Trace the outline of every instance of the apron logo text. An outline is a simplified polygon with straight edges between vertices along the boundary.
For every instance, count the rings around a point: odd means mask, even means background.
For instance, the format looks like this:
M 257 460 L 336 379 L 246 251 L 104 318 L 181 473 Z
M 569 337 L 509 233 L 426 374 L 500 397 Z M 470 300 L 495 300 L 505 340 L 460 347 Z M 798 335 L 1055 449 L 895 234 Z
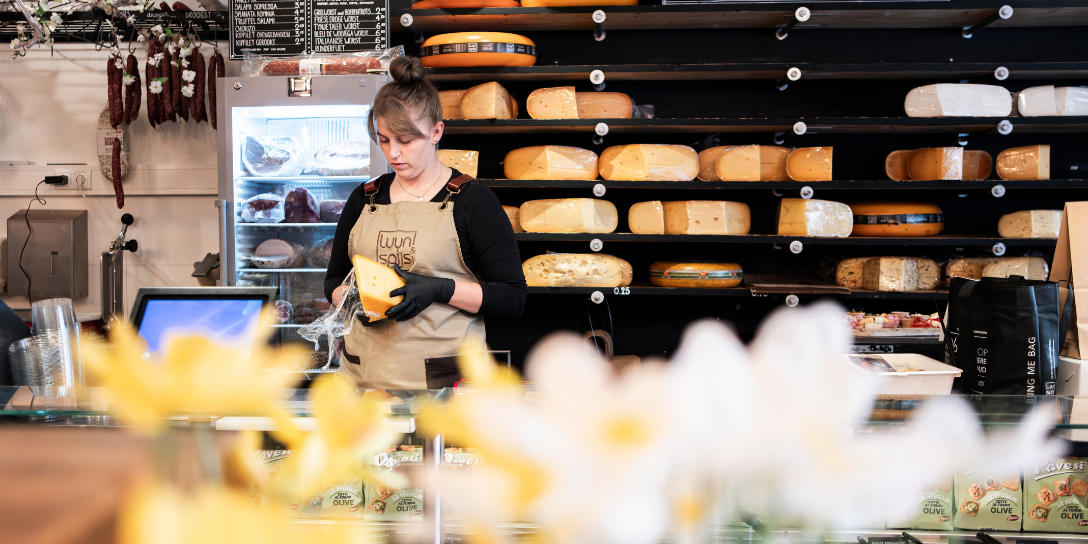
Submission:
M 379 231 L 377 240 L 376 257 L 378 262 L 391 268 L 395 264 L 407 269 L 416 262 L 416 249 L 415 242 L 417 231 L 399 231 Z

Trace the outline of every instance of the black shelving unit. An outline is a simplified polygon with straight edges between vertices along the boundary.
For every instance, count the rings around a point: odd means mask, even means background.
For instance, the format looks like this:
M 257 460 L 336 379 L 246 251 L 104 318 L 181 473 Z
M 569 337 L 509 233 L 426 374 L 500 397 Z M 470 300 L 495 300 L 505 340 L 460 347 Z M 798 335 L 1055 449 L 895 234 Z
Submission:
M 1088 180 L 1001 180 L 955 181 L 903 181 L 879 180 L 800 182 L 796 181 L 763 181 L 749 182 L 727 181 L 707 181 L 669 182 L 665 181 L 553 180 L 478 179 L 479 182 L 493 188 L 592 189 L 597 185 L 603 185 L 607 190 L 618 189 L 699 189 L 793 190 L 807 187 L 817 190 L 942 190 L 952 191 L 973 190 L 990 190 L 999 185 L 1007 189 L 1088 189 Z
M 763 234 L 729 235 L 638 234 L 626 233 L 613 233 L 566 234 L 560 233 L 516 233 L 517 240 L 530 241 L 583 242 L 598 240 L 603 242 L 648 243 L 690 243 L 745 244 L 759 243 L 786 244 L 799 241 L 806 245 L 833 246 L 858 246 L 869 247 L 892 246 L 969 246 L 990 247 L 999 243 L 1009 246 L 1038 247 L 1052 249 L 1057 241 L 1053 239 L 1001 238 L 988 236 L 942 235 L 923 237 L 851 237 L 842 238 L 786 236 Z

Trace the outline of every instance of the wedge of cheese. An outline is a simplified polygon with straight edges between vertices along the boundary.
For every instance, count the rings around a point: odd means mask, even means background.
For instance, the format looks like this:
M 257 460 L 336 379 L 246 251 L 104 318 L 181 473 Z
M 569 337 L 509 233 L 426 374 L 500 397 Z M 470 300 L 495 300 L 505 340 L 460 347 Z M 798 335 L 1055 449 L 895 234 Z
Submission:
M 729 147 L 721 150 L 715 159 L 715 174 L 718 179 L 724 181 L 760 181 L 761 170 L 759 146 L 755 145 Z
M 845 237 L 850 235 L 853 229 L 851 208 L 845 204 L 826 200 L 783 198 L 780 203 L 778 214 L 778 235 L 790 236 Z
M 771 146 L 759 146 L 760 152 L 760 181 L 790 181 L 787 169 L 787 160 L 792 150 L 787 148 Z
M 691 181 L 699 174 L 698 154 L 691 147 L 680 145 L 656 144 L 633 144 L 609 147 L 601 154 L 600 165 L 600 175 L 607 180 L 644 181 Z
M 629 210 L 629 228 L 633 234 L 665 234 L 664 212 L 664 208 L 661 201 L 648 201 L 633 204 Z
M 978 280 L 983 277 L 983 272 L 988 265 L 1002 260 L 996 257 L 984 257 L 982 258 L 960 258 L 952 259 L 946 267 L 945 275 L 950 278 L 957 277 Z
M 364 313 L 373 321 L 384 319 L 386 310 L 403 301 L 404 296 L 390 297 L 389 293 L 405 284 L 403 280 L 389 267 L 360 255 L 355 255 L 352 259 L 360 298 Z
M 912 151 L 907 162 L 908 174 L 911 180 L 920 181 L 947 180 L 958 180 L 962 179 L 963 161 L 963 147 L 941 147 L 939 148 L 925 148 Z
M 442 107 L 442 116 L 444 120 L 458 119 L 462 119 L 461 110 L 461 100 L 466 91 L 463 89 L 459 90 L 455 90 L 439 91 L 439 95 Z
M 528 286 L 555 287 L 618 287 L 630 285 L 633 277 L 632 267 L 627 261 L 607 254 L 546 254 L 533 257 L 523 262 L 523 272 Z
M 1020 92 L 1017 97 L 1017 108 L 1020 115 L 1025 117 L 1044 116 L 1057 116 L 1057 103 L 1055 95 L 1055 88 L 1052 84 L 1046 86 L 1030 87 Z
M 981 277 L 992 277 L 1007 278 L 1011 276 L 1020 276 L 1030 280 L 1047 280 L 1049 273 L 1049 268 L 1045 260 L 1040 257 L 1006 257 L 986 265 L 981 273 Z
M 939 234 L 943 230 L 944 218 L 941 208 L 935 204 L 911 202 L 853 202 L 849 204 L 853 214 L 853 235 L 858 236 L 892 237 L 899 236 L 931 236 Z
M 488 82 L 471 88 L 465 91 L 460 101 L 460 113 L 463 119 L 514 119 L 517 114 L 513 99 L 505 88 L 496 82 Z
M 988 152 L 977 150 L 963 150 L 963 157 L 962 179 L 972 181 L 988 179 L 992 171 L 992 157 Z
M 578 92 L 575 96 L 577 104 L 579 118 L 586 119 L 624 119 L 633 117 L 633 105 L 629 96 L 623 93 L 613 92 Z
M 999 117 L 1008 116 L 1012 109 L 1012 97 L 1008 90 L 999 86 L 972 84 L 936 84 L 916 88 L 910 91 L 905 99 L 905 110 L 908 117 Z
M 618 213 L 616 207 L 609 201 L 590 198 L 570 198 L 568 199 L 552 199 L 527 201 L 521 205 L 519 218 L 522 228 L 527 232 L 552 233 L 611 233 L 616 229 L 618 222 Z
M 1008 238 L 1058 238 L 1063 214 L 1063 210 L 1028 210 L 1007 214 L 1001 217 L 998 224 L 998 231 L 1001 237 Z
M 822 147 L 797 148 L 790 153 L 786 160 L 786 172 L 790 179 L 797 181 L 832 181 L 832 147 Z
M 445 165 L 471 177 L 476 178 L 478 173 L 479 151 L 464 150 L 438 149 L 437 154 L 440 161 Z
M 837 285 L 853 289 L 863 289 L 863 283 L 865 263 L 873 257 L 862 257 L 860 258 L 850 258 L 844 259 L 837 264 L 835 277 Z
M 734 287 L 740 284 L 743 278 L 743 272 L 741 266 L 735 263 L 688 262 L 657 261 L 651 264 L 649 272 L 650 282 L 654 285 L 665 287 L 688 288 L 725 288 Z
M 999 177 L 1004 180 L 1048 180 L 1050 176 L 1050 145 L 1034 145 L 1007 149 L 998 154 L 996 170 Z
M 574 86 L 537 89 L 530 94 L 526 100 L 526 111 L 532 119 L 579 119 L 579 113 Z
M 918 269 L 916 261 L 910 258 L 898 257 L 876 257 L 865 261 L 863 276 L 863 288 L 872 291 L 898 292 L 918 290 Z
M 716 172 L 716 161 L 719 154 L 724 150 L 734 146 L 718 146 L 705 149 L 698 153 L 699 171 L 696 178 L 703 181 L 721 181 Z
M 885 162 L 885 168 L 886 174 L 891 180 L 898 181 L 905 181 L 910 179 L 907 168 L 907 164 L 912 153 L 912 150 L 897 150 L 888 155 Z
M 525 232 L 520 223 L 520 209 L 519 207 L 503 205 L 503 209 L 507 215 L 513 229 L 514 233 Z
M 1080 87 L 1060 87 L 1055 90 L 1056 111 L 1058 116 L 1088 116 L 1088 88 Z
M 598 176 L 598 157 L 594 152 L 576 147 L 554 146 L 549 145 L 521 148 L 509 152 L 504 159 L 504 173 L 508 179 L 539 180 L 595 180 Z
M 664 230 L 666 234 L 700 234 L 733 235 L 747 234 L 751 227 L 751 213 L 747 204 L 738 202 L 722 201 L 671 201 L 662 203 L 664 215 Z

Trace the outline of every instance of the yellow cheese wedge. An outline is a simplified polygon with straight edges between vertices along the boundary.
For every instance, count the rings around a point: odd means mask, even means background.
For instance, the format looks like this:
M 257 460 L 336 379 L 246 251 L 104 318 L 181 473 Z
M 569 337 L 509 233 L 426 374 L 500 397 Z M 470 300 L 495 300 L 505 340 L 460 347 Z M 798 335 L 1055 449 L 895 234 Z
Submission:
M 617 287 L 630 285 L 633 277 L 632 267 L 627 261 L 607 254 L 546 254 L 533 257 L 523 262 L 523 272 L 528 286 L 559 287 Z
M 963 175 L 962 179 L 971 181 L 988 179 L 992 171 L 992 157 L 988 152 L 979 150 L 963 150 Z
M 556 199 L 534 200 L 523 203 L 520 209 L 520 220 L 522 228 L 527 232 L 554 233 L 611 233 L 616 229 L 618 222 L 618 213 L 616 207 L 609 201 L 590 198 L 571 198 L 567 199 Z
M 520 208 L 518 207 L 503 205 L 503 208 L 507 215 L 513 229 L 514 233 L 524 232 L 524 230 L 521 226 L 520 221 Z
M 912 152 L 911 150 L 897 150 L 888 155 L 885 162 L 885 168 L 886 174 L 891 180 L 898 181 L 906 181 L 910 179 L 907 168 L 907 163 Z
M 478 166 L 479 152 L 470 150 L 461 150 L 439 149 L 437 153 L 439 160 L 445 165 L 471 177 L 476 178 L 478 173 Z
M 845 204 L 836 202 L 813 199 L 805 199 L 783 198 L 780 203 L 778 214 L 778 235 L 790 236 L 846 237 L 851 234 L 853 226 L 851 208 Z
M 385 312 L 390 308 L 403 301 L 404 296 L 389 297 L 390 292 L 405 285 L 403 280 L 391 268 L 360 255 L 355 255 L 352 259 L 358 287 L 360 298 L 364 311 L 371 321 L 377 321 L 385 318 Z
M 680 145 L 656 144 L 633 144 L 609 147 L 601 155 L 600 170 L 601 176 L 608 180 L 645 181 L 692 181 L 699 173 L 698 155 L 691 147 Z
M 962 179 L 963 155 L 963 147 L 941 147 L 939 148 L 925 148 L 912 151 L 907 162 L 908 174 L 911 180 L 920 181 L 951 180 L 958 180 Z
M 1050 145 L 1034 145 L 1007 149 L 998 154 L 996 168 L 998 176 L 1004 180 L 1048 180 L 1050 176 Z
M 1063 214 L 1063 210 L 1027 210 L 1008 214 L 1001 217 L 998 224 L 998 230 L 1001 237 L 1008 238 L 1058 238 Z
M 737 146 L 724 149 L 717 155 L 715 166 L 715 174 L 721 181 L 760 181 L 761 170 L 760 163 L 760 150 L 758 145 L 749 145 L 745 146 Z
M 579 119 L 578 105 L 575 96 L 575 86 L 536 89 L 526 99 L 527 112 L 532 119 Z
M 911 202 L 853 202 L 848 204 L 852 211 L 854 224 L 852 233 L 856 236 L 894 237 L 899 236 L 931 236 L 939 234 L 943 230 L 944 220 L 942 209 L 935 204 Z
M 794 181 L 832 181 L 832 156 L 833 146 L 821 147 L 799 148 L 792 151 L 787 158 L 786 163 L 787 174 Z
M 690 288 L 725 288 L 734 287 L 740 284 L 743 278 L 743 272 L 741 266 L 736 263 L 682 262 L 660 261 L 651 264 L 649 274 L 650 282 L 654 285 L 665 287 Z
M 577 92 L 576 97 L 579 118 L 586 119 L 603 119 L 607 118 L 622 119 L 631 118 L 633 114 L 632 102 L 629 96 L 623 93 L 613 92 Z
M 496 82 L 488 82 L 471 88 L 465 91 L 460 103 L 460 112 L 463 119 L 514 119 L 516 114 L 515 109 L 511 105 L 513 99 L 505 88 Z
M 786 148 L 771 146 L 758 146 L 760 150 L 760 181 L 790 181 L 786 165 L 787 160 L 792 150 Z
M 718 146 L 705 149 L 698 153 L 699 171 L 696 178 L 703 181 L 721 181 L 721 178 L 717 176 L 716 169 L 716 161 L 719 154 L 724 150 L 732 146 Z
M 595 180 L 598 176 L 598 157 L 594 152 L 576 147 L 560 146 L 534 146 L 509 151 L 504 160 L 504 173 L 508 179 L 537 180 Z
M 648 201 L 633 204 L 629 210 L 629 227 L 632 233 L 639 234 L 665 234 L 663 205 L 661 201 Z
M 442 116 L 444 120 L 457 119 L 462 119 L 461 110 L 461 100 L 466 91 L 463 89 L 459 90 L 454 90 L 440 91 L 439 95 L 442 107 Z
M 663 203 L 664 219 L 664 230 L 666 234 L 695 234 L 738 235 L 747 234 L 751 227 L 751 211 L 746 203 L 723 201 L 672 201 Z

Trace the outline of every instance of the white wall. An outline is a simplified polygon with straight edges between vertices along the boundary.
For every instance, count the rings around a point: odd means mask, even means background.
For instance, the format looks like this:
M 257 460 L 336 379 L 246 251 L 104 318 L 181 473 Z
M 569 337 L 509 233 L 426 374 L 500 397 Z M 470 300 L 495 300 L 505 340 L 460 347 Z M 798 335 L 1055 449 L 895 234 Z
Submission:
M 100 171 L 96 147 L 97 119 L 107 105 L 106 70 L 108 51 L 95 51 L 92 45 L 56 45 L 52 56 L 48 48 L 35 47 L 27 56 L 7 63 L 7 52 L 0 62 L 0 161 L 33 161 L 33 166 L 0 166 L 0 238 L 6 238 L 6 218 L 27 207 L 36 186 L 46 175 L 75 170 L 93 171 L 86 202 L 77 191 L 43 185 L 39 193 L 48 204 L 33 203 L 33 209 L 88 209 L 88 204 L 106 221 L 106 228 L 89 212 L 89 297 L 75 300 L 78 314 L 100 314 L 100 255 L 120 230 L 122 213 L 131 213 L 136 219 L 127 236 L 140 242 L 138 254 L 165 278 L 165 282 L 129 253 L 125 257 L 125 302 L 130 306 L 138 286 L 196 286 L 196 279 L 191 277 L 193 263 L 209 252 L 218 252 L 219 229 L 214 201 L 217 197 L 216 160 L 216 135 L 209 123 L 166 123 L 161 131 L 150 128 L 144 105 L 139 118 L 128 130 L 132 168 L 124 184 L 126 196 L 124 210 L 117 209 L 111 184 Z M 14 308 L 28 308 L 26 294 L 8 293 L 0 297 Z M 55 163 L 83 163 L 87 166 L 51 166 Z M 8 240 L 20 248 L 23 240 Z M 143 51 L 138 53 L 143 74 Z M 232 63 L 228 63 L 228 75 L 234 72 Z M 204 53 L 210 55 L 210 43 Z

